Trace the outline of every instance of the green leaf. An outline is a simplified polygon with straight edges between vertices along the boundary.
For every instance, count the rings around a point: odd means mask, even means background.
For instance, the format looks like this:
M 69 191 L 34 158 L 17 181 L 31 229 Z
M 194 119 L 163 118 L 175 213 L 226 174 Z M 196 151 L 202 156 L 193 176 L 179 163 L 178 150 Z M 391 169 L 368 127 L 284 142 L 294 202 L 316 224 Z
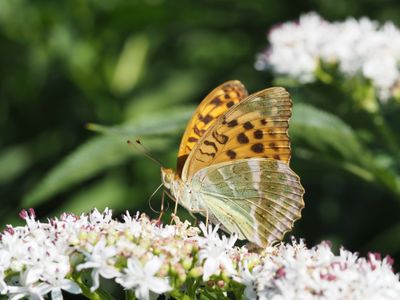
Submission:
M 376 249 L 381 252 L 386 253 L 395 253 L 400 251 L 400 223 L 398 223 L 388 229 L 379 235 L 374 237 L 366 246 L 366 249 Z
M 137 83 L 140 76 L 143 71 L 149 47 L 149 42 L 147 36 L 140 34 L 138 35 L 134 35 L 129 37 L 126 41 L 115 68 L 113 76 L 111 80 L 111 87 L 112 91 L 118 94 L 125 94 L 129 92 L 134 88 Z
M 24 198 L 21 205 L 24 207 L 40 205 L 53 196 L 83 181 L 92 177 L 109 168 L 123 163 L 136 152 L 126 145 L 126 139 L 134 139 L 138 137 L 164 136 L 158 139 L 146 141 L 146 146 L 158 150 L 165 149 L 168 143 L 165 134 L 172 134 L 182 130 L 193 111 L 193 108 L 170 108 L 172 103 L 188 100 L 196 90 L 197 76 L 192 75 L 179 74 L 171 77 L 161 87 L 132 100 L 127 110 L 125 123 L 119 126 L 109 127 L 93 124 L 88 125 L 89 129 L 100 131 L 110 135 L 94 138 L 80 146 L 51 170 L 47 174 Z
M 300 82 L 297 80 L 291 77 L 285 76 L 278 76 L 273 79 L 273 85 L 276 86 L 281 86 L 289 88 L 297 88 L 301 86 Z
M 195 109 L 191 107 L 181 107 L 174 109 L 174 108 L 165 110 L 161 112 L 157 112 L 150 115 L 141 116 L 134 120 L 133 123 L 129 123 L 117 126 L 105 126 L 98 124 L 90 123 L 86 126 L 90 130 L 113 135 L 119 136 L 124 139 L 130 139 L 138 137 L 138 136 L 161 135 L 169 134 L 178 132 L 182 130 Z
M 293 113 L 293 117 L 291 123 L 290 133 L 295 139 L 299 139 L 307 143 L 310 147 L 319 152 L 326 154 L 335 155 L 339 154 L 341 158 L 351 160 L 358 160 L 361 153 L 365 155 L 366 154 L 355 133 L 350 127 L 337 117 L 329 113 L 306 104 L 299 103 L 294 106 Z
M 390 191 L 400 200 L 400 178 L 392 169 L 388 168 L 387 163 L 384 162 L 361 143 L 356 134 L 349 126 L 336 116 L 306 104 L 299 103 L 294 106 L 290 132 L 296 143 L 304 143 L 308 147 L 297 152 L 305 158 L 314 161 L 320 161 L 334 164 L 349 171 L 365 180 L 380 184 Z
M 26 146 L 22 145 L 16 145 L 3 150 L 0 153 L 0 184 L 6 184 L 13 180 L 24 172 L 28 168 L 32 165 L 32 157 L 28 150 Z
M 60 206 L 58 206 L 56 211 L 51 211 L 52 215 L 59 215 L 64 212 L 71 212 L 79 215 L 83 212 L 87 212 L 94 208 L 101 210 L 103 210 L 107 207 L 111 207 L 115 210 L 119 210 L 126 209 L 128 201 L 132 198 L 132 190 L 128 188 L 124 182 L 115 176 L 110 176 L 87 187 L 84 190 L 75 195 L 64 204 Z
M 201 87 L 198 83 L 200 78 L 196 74 L 190 73 L 179 73 L 171 76 L 163 83 L 160 86 L 156 85 L 150 91 L 138 96 L 133 97 L 125 109 L 125 120 L 128 121 L 135 120 L 139 117 L 142 118 L 146 118 L 150 115 L 151 116 L 154 112 L 163 111 L 167 108 L 173 107 L 183 102 L 186 102 L 194 100 L 198 100 L 198 102 L 203 99 L 194 99 L 194 95 L 198 92 Z
M 21 205 L 25 207 L 32 207 L 40 204 L 45 200 L 59 192 L 66 190 L 70 186 L 90 177 L 105 169 L 119 164 L 126 160 L 133 153 L 126 145 L 125 141 L 112 136 L 101 136 L 94 138 L 82 145 L 49 172 L 45 177 L 23 200 Z
M 126 145 L 126 140 L 146 136 L 154 136 L 146 141 L 146 146 L 152 149 L 165 149 L 168 144 L 166 134 L 172 134 L 183 128 L 183 124 L 186 123 L 191 113 L 191 109 L 186 108 L 182 109 L 173 109 L 155 114 L 146 120 L 146 123 L 138 121 L 134 124 L 111 127 L 107 127 L 93 124 L 89 125 L 89 128 L 109 134 L 103 136 L 95 137 L 79 147 L 49 172 L 41 182 L 23 199 L 22 204 L 25 208 L 38 205 L 58 193 L 64 191 L 70 187 L 96 175 L 104 170 L 123 163 L 130 157 L 138 153 L 134 151 Z M 154 138 L 161 135 L 164 137 Z

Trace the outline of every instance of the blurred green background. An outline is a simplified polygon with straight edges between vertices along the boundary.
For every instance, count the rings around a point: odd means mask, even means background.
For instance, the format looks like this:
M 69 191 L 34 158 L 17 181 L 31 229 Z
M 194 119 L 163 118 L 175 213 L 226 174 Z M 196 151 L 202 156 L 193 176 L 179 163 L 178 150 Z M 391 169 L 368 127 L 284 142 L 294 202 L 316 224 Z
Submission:
M 68 210 L 79 214 L 94 208 L 111 207 L 116 215 L 126 210 L 147 212 L 156 217 L 149 209 L 148 198 L 160 183 L 160 168 L 127 145 L 125 140 L 139 138 L 166 166 L 174 167 L 181 134 L 189 117 L 203 97 L 217 85 L 231 79 L 241 80 L 251 93 L 273 85 L 273 75 L 253 69 L 256 55 L 267 47 L 266 34 L 273 24 L 298 18 L 301 13 L 316 11 L 328 20 L 342 20 L 349 16 L 366 16 L 381 21 L 390 20 L 400 26 L 400 7 L 395 0 L 380 0 L 240 1 L 166 1 L 82 0 L 56 1 L 0 0 L 0 212 L 1 224 L 21 224 L 17 213 L 23 208 L 34 207 L 41 220 Z M 294 114 L 290 131 L 293 152 L 292 167 L 300 176 L 306 191 L 303 218 L 296 223 L 294 235 L 305 238 L 310 246 L 323 240 L 331 240 L 336 248 L 341 245 L 354 251 L 377 251 L 391 255 L 400 262 L 400 187 L 397 175 L 381 161 L 374 163 L 375 154 L 367 152 L 359 141 L 367 132 L 373 141 L 375 132 L 366 130 L 353 131 L 346 123 L 368 129 L 362 119 L 347 112 L 339 116 L 336 104 L 342 98 L 323 87 L 314 87 L 319 93 L 311 95 L 300 86 L 290 89 L 294 102 Z M 399 108 L 395 105 L 388 114 L 399 129 Z M 92 128 L 103 132 L 99 133 L 85 129 L 88 123 L 102 124 Z M 153 207 L 159 207 L 160 193 L 152 201 Z M 385 158 L 397 162 L 399 157 Z

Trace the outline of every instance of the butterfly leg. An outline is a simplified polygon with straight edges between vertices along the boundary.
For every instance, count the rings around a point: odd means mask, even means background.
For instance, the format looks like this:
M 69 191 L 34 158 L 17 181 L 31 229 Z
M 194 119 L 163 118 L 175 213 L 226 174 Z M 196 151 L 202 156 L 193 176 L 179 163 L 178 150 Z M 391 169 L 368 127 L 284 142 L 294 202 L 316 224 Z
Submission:
M 175 205 L 173 215 L 172 213 L 171 223 L 172 225 L 172 221 L 173 223 L 175 217 L 178 210 L 178 201 L 172 197 L 170 198 L 175 201 Z
M 172 224 L 174 220 L 175 215 L 176 217 L 178 206 L 178 201 L 169 193 L 167 192 L 169 191 L 164 191 L 170 198 L 171 199 L 176 202 L 175 203 L 174 211 L 171 218 L 170 224 Z
M 162 194 L 161 201 L 161 205 L 159 215 L 157 219 L 157 222 L 161 222 L 160 221 L 164 213 L 164 203 L 165 195 L 165 191 L 163 191 Z
M 206 218 L 205 222 L 206 228 L 208 225 L 209 217 L 208 210 L 203 211 L 196 211 L 197 213 L 201 213 Z M 192 211 L 189 211 L 189 213 L 194 219 L 194 226 L 197 226 L 199 222 L 199 219 L 194 215 Z M 204 212 L 206 213 L 204 214 L 203 212 Z
M 178 200 L 177 202 L 174 198 L 175 202 L 175 205 L 173 214 L 176 215 L 177 214 L 178 204 Z
M 197 216 L 194 215 L 192 211 L 188 210 L 188 211 L 190 215 L 194 220 L 193 221 L 193 226 L 197 226 L 198 224 L 198 220 Z

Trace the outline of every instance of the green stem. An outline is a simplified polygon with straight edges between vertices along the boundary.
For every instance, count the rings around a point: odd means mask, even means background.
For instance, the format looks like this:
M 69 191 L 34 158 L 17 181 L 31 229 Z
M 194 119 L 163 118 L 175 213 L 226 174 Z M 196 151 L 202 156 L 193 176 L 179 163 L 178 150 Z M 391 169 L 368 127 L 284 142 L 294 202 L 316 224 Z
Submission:
M 209 299 L 214 300 L 218 300 L 219 298 L 210 293 L 205 289 L 203 291 L 202 289 L 202 294 L 206 296 L 208 300 Z
M 234 295 L 236 300 L 244 300 L 244 294 L 245 286 L 242 284 L 238 283 L 234 281 L 231 281 L 230 286 L 231 289 Z
M 376 114 L 373 115 L 373 122 L 375 126 L 379 132 L 387 146 L 389 151 L 396 157 L 399 157 L 400 151 L 400 147 L 395 135 L 392 131 L 390 127 L 387 126 L 387 122 L 385 120 L 381 111 L 380 109 Z
M 82 278 L 82 273 L 78 275 L 74 276 L 75 281 L 80 287 L 82 291 L 82 294 L 87 298 L 93 300 L 115 300 L 115 298 L 113 297 L 108 293 L 104 290 L 99 287 L 96 291 L 92 292 L 86 283 Z
M 96 292 L 99 296 L 100 295 L 102 300 L 115 300 L 115 298 L 107 292 L 100 287 L 96 290 Z
M 125 300 L 134 300 L 136 299 L 135 292 L 134 294 L 133 290 L 126 290 L 125 293 Z
M 187 279 L 186 284 L 188 294 L 191 299 L 195 299 L 196 297 L 196 280 L 192 279 L 188 278 L 190 279 Z
M 95 292 L 91 292 L 89 288 L 80 280 L 75 281 L 77 282 L 80 287 L 82 291 L 82 293 L 86 298 L 94 300 L 101 300 L 100 295 L 96 295 L 98 294 Z
M 344 80 L 340 86 L 340 87 L 344 94 L 350 95 L 354 103 L 370 114 L 373 125 L 381 137 L 385 144 L 384 146 L 396 157 L 399 158 L 400 148 L 400 144 L 392 130 L 388 125 L 384 117 L 381 104 L 376 93 L 376 89 L 369 83 L 356 77 L 350 80 Z

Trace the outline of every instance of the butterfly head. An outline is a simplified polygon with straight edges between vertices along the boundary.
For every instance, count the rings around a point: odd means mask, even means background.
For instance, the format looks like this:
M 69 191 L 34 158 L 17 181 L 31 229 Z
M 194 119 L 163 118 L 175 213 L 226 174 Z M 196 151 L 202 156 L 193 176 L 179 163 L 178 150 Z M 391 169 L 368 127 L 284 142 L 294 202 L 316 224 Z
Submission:
M 161 171 L 162 181 L 164 185 L 167 189 L 170 189 L 171 187 L 171 185 L 175 177 L 175 173 L 172 169 L 161 167 Z

